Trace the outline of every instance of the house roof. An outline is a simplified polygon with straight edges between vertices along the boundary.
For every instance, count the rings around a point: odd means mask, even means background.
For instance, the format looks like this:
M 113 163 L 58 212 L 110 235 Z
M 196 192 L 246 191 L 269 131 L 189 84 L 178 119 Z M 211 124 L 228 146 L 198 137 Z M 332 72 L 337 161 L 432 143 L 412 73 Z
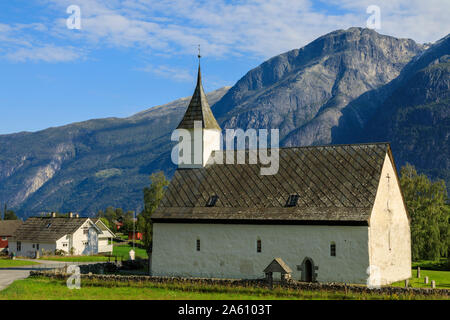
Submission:
M 16 230 L 23 222 L 22 220 L 0 220 L 0 236 L 12 236 Z
M 279 149 L 279 171 L 273 175 L 260 175 L 260 168 L 265 166 L 260 163 L 252 164 L 222 164 L 211 164 L 202 168 L 188 169 L 177 169 L 160 205 L 151 218 L 156 222 L 255 223 L 335 224 L 348 225 L 368 225 L 378 186 L 384 159 L 390 152 L 389 144 L 385 143 L 370 144 L 338 145 L 285 148 Z M 298 195 L 298 202 L 293 206 L 287 208 L 286 204 L 290 195 Z M 219 196 L 214 207 L 206 207 L 206 203 L 213 194 Z
M 191 100 L 185 113 L 177 128 L 178 129 L 190 129 L 194 128 L 194 121 L 202 121 L 202 128 L 207 129 L 212 129 L 221 130 L 221 129 L 214 116 L 209 105 L 207 98 L 202 85 L 201 79 L 201 75 L 200 64 L 198 70 L 197 84 Z
M 91 219 L 94 224 L 98 226 L 98 227 L 102 232 L 102 234 L 104 230 L 105 231 L 109 232 L 112 237 L 116 237 L 116 236 L 105 224 L 101 219 L 97 218 L 93 218 Z
M 73 218 L 51 217 L 30 217 L 18 228 L 14 234 L 14 238 L 19 241 L 29 240 L 38 242 L 55 241 L 67 234 L 71 234 L 80 228 L 89 218 Z
M 275 258 L 264 270 L 263 272 L 265 273 L 272 272 L 291 273 L 292 273 L 292 269 L 280 258 Z

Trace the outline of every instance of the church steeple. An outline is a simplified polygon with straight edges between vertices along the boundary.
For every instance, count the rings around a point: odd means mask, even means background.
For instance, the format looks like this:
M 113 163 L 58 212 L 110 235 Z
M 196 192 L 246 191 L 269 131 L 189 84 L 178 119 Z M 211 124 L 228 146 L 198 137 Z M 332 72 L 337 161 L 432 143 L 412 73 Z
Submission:
M 184 116 L 176 129 L 190 129 L 194 128 L 194 121 L 202 121 L 202 128 L 205 129 L 221 130 L 219 125 L 212 112 L 202 85 L 201 74 L 200 60 L 201 56 L 199 51 L 199 62 L 197 80 L 197 84 L 190 102 Z
M 172 159 L 176 159 L 179 168 L 197 168 L 205 166 L 212 152 L 221 149 L 221 129 L 212 112 L 202 85 L 200 62 L 201 55 L 199 50 L 198 58 L 199 62 L 197 80 L 196 86 L 192 97 L 185 113 L 181 121 L 177 127 L 173 136 L 179 143 L 173 156 Z

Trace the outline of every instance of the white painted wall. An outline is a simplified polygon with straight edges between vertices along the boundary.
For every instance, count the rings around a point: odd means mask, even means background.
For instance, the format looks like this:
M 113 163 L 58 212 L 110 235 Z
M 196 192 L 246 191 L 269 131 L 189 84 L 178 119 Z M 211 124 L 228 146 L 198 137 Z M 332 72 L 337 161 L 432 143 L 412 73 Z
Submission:
M 370 222 L 370 263 L 375 269 L 379 268 L 381 284 L 382 285 L 411 278 L 411 238 L 410 227 L 405 207 L 402 198 L 398 180 L 391 161 L 388 155 L 386 156 L 383 167 Z M 390 178 L 387 178 L 388 173 Z
M 43 249 L 48 252 L 48 251 L 53 252 L 56 248 L 56 242 L 52 243 L 33 242 L 27 241 L 21 241 L 21 250 L 17 252 L 17 242 L 16 240 L 12 240 L 10 241 L 9 242 L 9 250 L 10 254 L 11 252 L 15 254 L 15 256 L 29 257 L 33 258 L 34 257 L 37 250 L 36 244 L 39 244 L 39 249 L 41 256 L 42 254 L 42 249 Z M 35 245 L 33 249 L 33 244 Z
M 105 238 L 99 237 L 98 240 L 98 253 L 112 253 L 113 249 L 112 241 L 110 245 L 109 243 L 109 238 Z
M 71 244 L 74 248 L 74 255 L 79 255 L 98 254 L 98 236 L 93 225 L 93 223 L 89 218 L 79 229 L 72 234 Z M 88 231 L 87 235 L 84 231 L 86 227 Z
M 152 270 L 154 275 L 161 276 L 181 276 L 231 278 L 260 278 L 264 276 L 263 270 L 274 258 L 281 257 L 293 271 L 292 278 L 299 280 L 301 276 L 301 272 L 297 270 L 297 265 L 301 265 L 305 257 L 311 257 L 318 268 L 317 273 L 317 281 L 322 282 L 337 281 L 351 283 L 366 283 L 367 276 L 366 270 L 369 265 L 368 236 L 368 227 L 360 226 L 252 225 L 216 224 L 192 224 L 154 223 L 153 235 L 154 243 L 152 257 Z M 330 256 L 330 242 L 336 242 L 336 257 Z M 257 253 L 256 246 L 257 238 L 262 240 L 262 253 Z M 201 239 L 201 251 L 196 251 L 196 239 Z

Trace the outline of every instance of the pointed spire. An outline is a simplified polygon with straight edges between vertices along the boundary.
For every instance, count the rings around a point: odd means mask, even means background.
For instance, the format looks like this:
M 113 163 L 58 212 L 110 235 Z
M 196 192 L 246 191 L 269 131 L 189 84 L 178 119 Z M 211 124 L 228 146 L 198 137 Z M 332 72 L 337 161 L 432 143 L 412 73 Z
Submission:
M 201 56 L 200 51 L 200 45 L 198 55 L 199 61 L 197 81 L 196 87 L 188 107 L 183 118 L 177 128 L 178 129 L 190 129 L 194 128 L 194 121 L 202 121 L 202 127 L 205 129 L 212 129 L 221 130 L 221 129 L 214 116 L 208 103 L 207 98 L 202 85 L 201 75 L 200 60 Z

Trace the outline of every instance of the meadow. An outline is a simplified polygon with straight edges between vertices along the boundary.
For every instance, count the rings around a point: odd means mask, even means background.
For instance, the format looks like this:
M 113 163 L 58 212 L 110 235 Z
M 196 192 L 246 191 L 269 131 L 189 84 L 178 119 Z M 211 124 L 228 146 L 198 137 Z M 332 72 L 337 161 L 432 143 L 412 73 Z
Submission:
M 199 299 L 212 300 L 228 300 L 232 299 L 245 300 L 360 300 L 387 300 L 448 299 L 450 298 L 436 295 L 430 296 L 425 296 L 409 294 L 401 295 L 369 294 L 334 292 L 322 290 L 311 291 L 286 289 L 277 287 L 272 290 L 261 288 L 235 287 L 212 285 L 174 284 L 161 284 L 146 282 L 136 282 L 124 283 L 82 279 L 81 289 L 69 289 L 64 280 L 58 280 L 42 277 L 32 277 L 27 279 L 16 281 L 6 289 L 0 292 L 0 300 L 38 300 L 42 299 L 51 300 L 168 300 L 195 300 Z
M 42 256 L 41 259 L 44 260 L 58 261 L 71 262 L 79 262 L 114 261 L 116 256 L 118 260 L 129 260 L 129 252 L 133 247 L 128 243 L 124 244 L 114 244 L 112 256 L 110 257 L 107 255 L 102 254 L 86 256 Z M 138 258 L 147 259 L 148 257 L 147 252 L 143 249 L 136 246 L 134 249 L 135 253 L 135 257 Z

